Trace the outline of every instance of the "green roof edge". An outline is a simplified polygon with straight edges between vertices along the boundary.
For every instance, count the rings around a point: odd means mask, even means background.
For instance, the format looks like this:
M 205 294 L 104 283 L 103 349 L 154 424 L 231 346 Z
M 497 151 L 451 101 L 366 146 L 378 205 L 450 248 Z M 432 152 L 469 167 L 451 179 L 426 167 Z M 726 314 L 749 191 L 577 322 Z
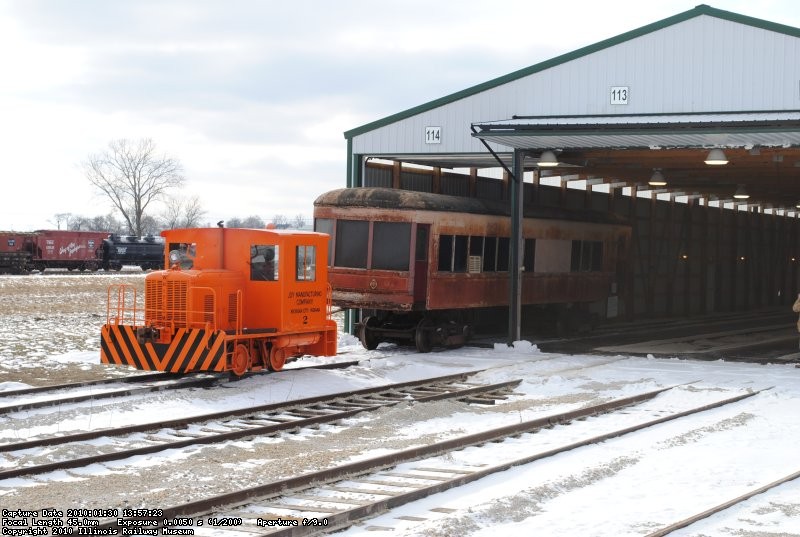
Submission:
M 344 137 L 349 140 L 356 136 L 432 109 L 479 93 L 599 51 L 696 17 L 705 15 L 796 37 L 800 37 L 800 28 L 793 27 L 719 9 L 703 4 L 701 4 L 692 9 L 581 48 L 576 50 L 496 78 L 369 123 L 344 132 Z

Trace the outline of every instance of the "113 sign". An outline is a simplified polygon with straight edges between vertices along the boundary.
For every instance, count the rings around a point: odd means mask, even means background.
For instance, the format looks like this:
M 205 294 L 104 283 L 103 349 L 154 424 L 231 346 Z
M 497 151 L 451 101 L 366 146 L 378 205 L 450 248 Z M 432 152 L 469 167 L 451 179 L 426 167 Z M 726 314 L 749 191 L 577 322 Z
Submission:
M 629 97 L 629 87 L 625 86 L 612 86 L 610 93 L 610 104 L 615 105 L 627 105 Z

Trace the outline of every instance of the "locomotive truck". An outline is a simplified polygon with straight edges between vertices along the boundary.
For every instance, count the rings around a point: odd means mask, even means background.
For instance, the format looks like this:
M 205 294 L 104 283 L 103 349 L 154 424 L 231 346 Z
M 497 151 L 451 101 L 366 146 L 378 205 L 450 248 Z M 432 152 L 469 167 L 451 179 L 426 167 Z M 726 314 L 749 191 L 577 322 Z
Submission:
M 304 355 L 333 356 L 337 349 L 337 325 L 331 317 L 331 292 L 327 276 L 328 235 L 312 232 L 222 228 L 173 229 L 162 233 L 165 243 L 164 269 L 146 275 L 143 307 L 134 287 L 127 285 L 111 286 L 108 293 L 107 320 L 101 331 L 101 361 L 106 364 L 127 365 L 138 369 L 182 373 L 196 371 L 231 372 L 237 376 L 264 369 L 279 371 L 290 358 Z

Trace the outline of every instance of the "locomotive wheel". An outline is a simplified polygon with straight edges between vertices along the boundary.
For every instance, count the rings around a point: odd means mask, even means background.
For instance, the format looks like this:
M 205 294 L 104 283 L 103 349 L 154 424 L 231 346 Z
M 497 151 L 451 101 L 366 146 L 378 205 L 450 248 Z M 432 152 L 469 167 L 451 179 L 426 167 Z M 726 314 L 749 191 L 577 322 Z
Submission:
M 247 347 L 239 343 L 234 350 L 232 358 L 232 372 L 238 376 L 242 376 L 249 369 L 250 363 L 250 356 Z
M 375 316 L 371 316 L 364 319 L 361 324 L 358 336 L 365 349 L 370 350 L 376 349 L 380 341 L 370 329 L 371 328 L 375 328 L 381 323 Z
M 270 351 L 269 358 L 269 369 L 273 371 L 281 371 L 285 365 L 286 359 L 286 353 L 284 348 L 277 348 L 273 347 Z
M 418 352 L 423 353 L 427 353 L 431 351 L 433 347 L 433 337 L 432 332 L 434 327 L 434 323 L 428 317 L 424 317 L 417 325 L 415 333 L 415 344 Z

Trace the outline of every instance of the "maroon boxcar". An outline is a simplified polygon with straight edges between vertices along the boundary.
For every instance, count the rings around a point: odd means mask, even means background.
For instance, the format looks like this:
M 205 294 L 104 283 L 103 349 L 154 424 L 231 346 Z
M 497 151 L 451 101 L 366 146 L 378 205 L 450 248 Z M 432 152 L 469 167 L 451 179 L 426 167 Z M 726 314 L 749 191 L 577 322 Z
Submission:
M 55 230 L 40 230 L 34 233 L 31 269 L 43 271 L 48 268 L 65 268 L 71 270 L 96 270 L 102 265 L 102 241 L 110 235 L 106 232 Z
M 0 272 L 5 273 L 19 274 L 27 272 L 27 268 L 32 258 L 33 243 L 35 234 L 26 232 L 0 232 Z
M 349 188 L 326 192 L 315 201 L 315 230 L 330 234 L 329 273 L 335 306 L 365 310 L 367 315 L 356 328 L 363 346 L 374 349 L 381 341 L 413 341 L 421 352 L 427 352 L 435 345 L 463 345 L 471 331 L 475 312 L 509 305 L 509 261 L 511 224 L 507 204 L 494 201 L 382 188 Z M 529 207 L 525 209 L 522 298 L 525 305 L 549 308 L 564 324 L 580 315 L 604 311 L 616 300 L 618 263 L 630 237 L 630 225 L 615 215 L 591 211 L 572 211 L 551 207 Z

